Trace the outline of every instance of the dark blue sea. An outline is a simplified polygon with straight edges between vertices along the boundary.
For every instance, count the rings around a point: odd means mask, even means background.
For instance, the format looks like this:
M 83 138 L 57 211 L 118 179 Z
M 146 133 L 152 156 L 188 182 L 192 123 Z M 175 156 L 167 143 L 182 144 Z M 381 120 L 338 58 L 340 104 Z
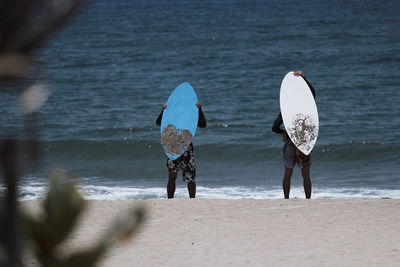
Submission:
M 44 194 L 47 174 L 54 168 L 61 168 L 78 177 L 81 190 L 88 199 L 166 198 L 167 169 L 158 126 L 154 123 L 171 91 L 183 81 L 190 82 L 195 89 L 207 121 L 207 128 L 198 130 L 194 139 L 194 146 L 197 170 L 197 198 L 283 198 L 281 187 L 284 170 L 281 160 L 282 138 L 270 130 L 279 110 L 279 93 L 281 81 L 288 71 L 302 70 L 315 89 L 320 122 L 320 131 L 312 156 L 311 178 L 313 185 L 313 198 L 369 198 L 400 198 L 400 1 L 326 1 L 322 0 L 286 1 L 225 1 L 207 0 L 198 1 L 158 0 L 134 1 L 92 0 L 68 26 L 54 36 L 37 55 L 35 77 L 51 89 L 51 95 L 36 115 L 41 151 L 41 162 L 38 168 L 21 166 L 20 199 L 39 199 Z M 27 137 L 24 119 L 17 104 L 19 94 L 25 88 L 12 84 L 2 85 L 0 103 L 0 138 L 18 138 L 22 147 Z M 304 198 L 300 169 L 296 168 L 293 175 L 291 197 Z M 178 177 L 176 197 L 188 198 L 186 185 Z

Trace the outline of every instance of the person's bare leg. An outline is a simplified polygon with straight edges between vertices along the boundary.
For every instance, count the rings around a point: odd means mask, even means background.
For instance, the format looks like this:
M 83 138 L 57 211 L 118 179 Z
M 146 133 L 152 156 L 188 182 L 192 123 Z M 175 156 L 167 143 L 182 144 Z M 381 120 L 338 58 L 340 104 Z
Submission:
M 187 186 L 190 198 L 195 198 L 196 192 L 196 185 L 195 181 L 192 181 L 188 183 Z
M 310 177 L 310 171 L 311 165 L 309 165 L 302 168 L 303 183 L 306 199 L 311 199 L 312 185 Z
M 291 179 L 293 172 L 293 168 L 289 168 L 285 166 L 285 173 L 282 184 L 284 195 L 285 199 L 289 199 L 290 189 L 291 183 Z
M 174 172 L 170 170 L 168 170 L 169 178 L 167 186 L 167 191 L 168 199 L 173 198 L 174 198 L 174 195 L 176 187 L 177 172 Z

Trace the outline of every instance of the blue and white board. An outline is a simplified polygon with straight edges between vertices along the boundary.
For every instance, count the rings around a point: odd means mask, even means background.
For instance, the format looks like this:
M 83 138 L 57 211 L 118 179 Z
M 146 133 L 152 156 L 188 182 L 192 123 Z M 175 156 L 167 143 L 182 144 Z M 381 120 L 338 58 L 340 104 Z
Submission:
M 309 155 L 315 144 L 317 139 L 319 128 L 319 121 L 317 107 L 311 91 L 304 79 L 300 76 L 295 76 L 293 72 L 289 72 L 284 78 L 281 85 L 280 94 L 280 105 L 283 122 L 288 135 L 293 143 L 300 151 L 306 155 Z
M 192 86 L 188 82 L 184 82 L 177 87 L 171 94 L 166 102 L 167 106 L 164 110 L 162 118 L 160 131 L 161 135 L 161 142 L 167 156 L 172 160 L 179 158 L 188 148 L 192 141 L 197 129 L 199 112 L 197 106 L 196 107 L 197 98 L 196 94 Z

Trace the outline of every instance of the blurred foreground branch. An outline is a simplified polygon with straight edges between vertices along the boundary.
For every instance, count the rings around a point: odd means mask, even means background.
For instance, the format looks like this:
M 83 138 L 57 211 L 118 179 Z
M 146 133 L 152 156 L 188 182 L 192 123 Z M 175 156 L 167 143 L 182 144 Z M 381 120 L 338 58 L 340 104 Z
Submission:
M 17 180 L 18 176 L 17 169 L 17 153 L 16 142 L 13 140 L 5 140 L 0 147 L 0 157 L 2 169 L 2 174 L 4 177 L 6 189 L 6 197 L 4 201 L 6 208 L 4 213 L 4 217 L 0 218 L 1 223 L 0 227 L 1 235 L 5 242 L 5 248 L 8 255 L 8 266 L 20 266 L 21 264 L 20 246 L 19 242 L 20 238 L 19 233 L 19 215 L 17 203 Z
M 144 220 L 144 208 L 135 208 L 128 212 L 124 218 L 117 222 L 103 238 L 91 248 L 67 255 L 62 254 L 60 247 L 72 231 L 84 207 L 85 202 L 73 183 L 64 173 L 53 173 L 47 196 L 43 204 L 43 215 L 38 217 L 21 213 L 18 208 L 18 187 L 21 156 L 17 140 L 12 136 L 4 140 L 0 139 L 0 167 L 5 187 L 5 198 L 0 200 L 0 266 L 18 267 L 23 265 L 21 259 L 23 244 L 32 251 L 42 266 L 94 266 L 102 254 L 108 250 L 114 243 L 135 233 Z M 57 31 L 69 21 L 81 8 L 85 0 L 0 0 L 0 82 L 7 81 L 17 82 L 24 79 L 29 69 L 34 67 L 34 53 Z M 31 86 L 20 98 L 28 136 L 28 157 L 35 166 L 39 163 L 39 134 L 36 125 L 37 118 L 36 113 L 48 98 L 49 92 L 43 84 Z
M 30 66 L 32 62 L 32 55 L 37 50 L 58 30 L 68 22 L 77 12 L 85 1 L 83 0 L 58 0 L 0 0 L 0 78 L 5 79 L 10 79 L 21 78 Z
M 0 81 L 11 80 L 16 81 L 23 78 L 25 74 L 31 66 L 33 62 L 33 53 L 43 45 L 45 41 L 49 39 L 54 32 L 67 23 L 70 19 L 79 9 L 84 0 L 67 0 L 63 1 L 39 0 L 0 0 Z M 17 143 L 11 136 L 8 140 L 0 141 L 1 169 L 6 189 L 5 206 L 5 224 L 4 226 L 7 230 L 4 237 L 6 241 L 7 255 L 5 262 L 9 266 L 21 266 L 21 255 L 19 241 L 19 214 L 17 202 L 18 190 L 18 179 L 17 166 L 19 159 Z M 27 149 L 33 153 L 31 159 L 37 159 L 37 155 L 34 153 L 38 151 L 38 143 L 33 140 L 31 143 L 33 149 Z M 37 134 L 30 132 L 34 136 L 39 136 Z M 31 111 L 33 114 L 36 110 Z

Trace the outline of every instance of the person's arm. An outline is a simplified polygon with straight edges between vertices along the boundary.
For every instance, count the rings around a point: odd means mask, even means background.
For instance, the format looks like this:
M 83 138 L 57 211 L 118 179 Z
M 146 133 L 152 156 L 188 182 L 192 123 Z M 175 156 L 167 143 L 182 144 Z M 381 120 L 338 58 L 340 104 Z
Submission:
M 283 121 L 281 113 L 279 113 L 279 114 L 275 121 L 274 122 L 274 123 L 272 127 L 272 131 L 278 134 L 281 134 L 285 132 L 284 130 L 279 127 L 282 125 Z
M 198 127 L 203 128 L 207 127 L 206 126 L 206 120 L 204 114 L 203 114 L 201 106 L 199 102 L 196 103 L 196 104 L 198 108 L 199 112 Z
M 304 74 L 302 77 L 305 81 L 309 87 L 313 95 L 313 96 L 315 100 L 316 96 L 315 90 L 311 84 L 305 77 Z
M 302 71 L 299 70 L 299 71 L 294 72 L 295 77 L 296 76 L 300 76 L 304 79 L 311 91 L 313 95 L 313 96 L 315 100 L 316 96 L 315 90 L 311 84 L 306 78 L 302 72 Z
M 164 104 L 162 108 L 162 110 L 157 119 L 156 120 L 156 124 L 159 126 L 161 126 L 161 123 L 164 109 L 168 106 L 165 104 Z
M 272 131 L 273 131 L 278 134 L 282 134 L 282 138 L 283 142 L 286 142 L 288 138 L 288 136 L 286 130 L 280 128 L 281 124 L 282 126 L 283 121 L 281 113 L 280 113 L 274 123 L 272 127 Z

